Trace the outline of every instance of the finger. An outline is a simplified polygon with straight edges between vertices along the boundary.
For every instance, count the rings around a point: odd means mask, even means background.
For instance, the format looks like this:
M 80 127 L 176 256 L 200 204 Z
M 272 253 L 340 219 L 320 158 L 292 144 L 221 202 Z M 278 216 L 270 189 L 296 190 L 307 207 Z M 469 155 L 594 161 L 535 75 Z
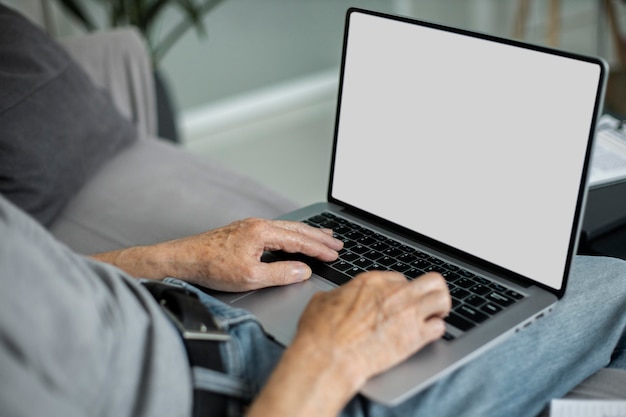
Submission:
M 331 229 L 316 228 L 301 222 L 283 221 L 275 221 L 276 226 L 293 232 L 300 233 L 313 239 L 319 240 L 319 241 L 336 250 L 341 250 L 343 247 L 343 242 L 340 240 L 335 238 Z
M 444 291 L 448 294 L 448 287 L 446 282 L 442 275 L 436 272 L 431 272 L 420 276 L 410 282 L 410 285 L 415 295 L 424 294 L 433 291 Z
M 325 239 L 314 238 L 307 234 L 289 230 L 276 228 L 271 235 L 266 237 L 266 249 L 271 250 L 282 250 L 289 253 L 301 253 L 309 256 L 314 257 L 326 262 L 336 260 L 338 256 L 338 251 L 343 245 L 339 240 L 339 244 L 335 243 L 335 239 L 321 232 Z
M 273 286 L 286 285 L 303 281 L 311 277 L 312 273 L 311 268 L 304 263 L 295 261 L 279 261 L 271 263 L 259 265 L 259 276 L 264 277 L 263 286 Z
M 449 314 L 451 307 L 451 299 L 448 292 L 441 289 L 435 289 L 422 295 L 419 304 L 415 304 L 418 310 L 418 314 L 426 319 L 429 319 L 434 317 L 443 318 Z
M 451 306 L 451 301 L 446 283 L 442 276 L 437 273 L 428 273 L 415 280 L 407 282 L 404 277 L 404 286 L 399 282 L 390 296 L 385 299 L 385 307 L 390 314 L 394 314 L 405 311 L 413 317 L 417 316 L 422 319 L 426 319 L 432 316 L 436 316 L 443 317 L 447 315 Z M 391 281 L 389 281 L 388 288 L 391 286 Z
M 425 344 L 436 340 L 441 338 L 445 333 L 446 329 L 444 320 L 439 317 L 432 317 L 423 324 L 421 330 L 422 336 L 424 339 Z

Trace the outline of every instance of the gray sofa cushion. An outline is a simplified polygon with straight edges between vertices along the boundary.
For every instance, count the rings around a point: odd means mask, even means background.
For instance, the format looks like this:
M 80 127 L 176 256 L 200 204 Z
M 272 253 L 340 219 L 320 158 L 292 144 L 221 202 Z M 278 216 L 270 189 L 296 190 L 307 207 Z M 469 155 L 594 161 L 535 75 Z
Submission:
M 96 88 L 83 71 L 56 42 L 22 16 L 0 4 L 0 192 L 43 224 L 49 226 L 67 202 L 101 166 L 121 149 L 136 139 L 135 127 L 117 112 L 106 93 Z
M 128 246 L 148 244 L 199 233 L 227 224 L 235 220 L 251 216 L 273 218 L 295 208 L 295 204 L 264 186 L 215 163 L 208 163 L 171 144 L 151 138 L 142 138 L 108 162 L 71 201 L 49 229 L 60 240 L 78 252 L 87 254 L 108 251 Z

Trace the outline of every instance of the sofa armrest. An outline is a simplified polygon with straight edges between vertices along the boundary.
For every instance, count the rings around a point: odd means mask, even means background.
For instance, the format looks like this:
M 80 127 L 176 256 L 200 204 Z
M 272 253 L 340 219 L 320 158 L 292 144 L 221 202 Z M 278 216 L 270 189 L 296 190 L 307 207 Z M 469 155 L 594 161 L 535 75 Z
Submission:
M 145 44 L 139 32 L 134 28 L 122 28 L 88 34 L 61 40 L 61 44 L 65 47 L 74 60 L 79 63 L 98 87 L 105 88 L 109 93 L 115 105 L 121 113 L 135 124 L 140 131 L 150 136 L 157 136 L 157 115 L 155 94 L 154 77 L 150 58 Z

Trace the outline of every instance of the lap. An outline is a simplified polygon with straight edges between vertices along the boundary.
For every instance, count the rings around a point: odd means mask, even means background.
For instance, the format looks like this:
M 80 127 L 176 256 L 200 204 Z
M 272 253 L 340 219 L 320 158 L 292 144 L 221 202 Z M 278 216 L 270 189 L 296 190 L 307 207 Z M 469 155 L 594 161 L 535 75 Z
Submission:
M 488 416 L 495 415 L 535 416 L 540 413 L 550 399 L 561 397 L 598 370 L 610 364 L 613 351 L 618 345 L 626 343 L 623 334 L 626 327 L 626 263 L 617 259 L 594 257 L 577 257 L 573 265 L 566 295 L 555 307 L 552 313 L 520 332 L 512 336 L 491 350 L 431 387 L 395 408 L 389 408 L 369 402 L 359 395 L 346 407 L 343 415 L 350 416 L 422 415 L 455 416 L 460 414 Z M 234 342 L 225 349 L 226 367 L 229 373 L 246 381 L 252 394 L 261 389 L 281 355 L 283 348 L 266 336 L 255 317 L 245 310 L 235 309 L 203 293 L 202 299 L 216 317 L 221 326 L 232 334 Z

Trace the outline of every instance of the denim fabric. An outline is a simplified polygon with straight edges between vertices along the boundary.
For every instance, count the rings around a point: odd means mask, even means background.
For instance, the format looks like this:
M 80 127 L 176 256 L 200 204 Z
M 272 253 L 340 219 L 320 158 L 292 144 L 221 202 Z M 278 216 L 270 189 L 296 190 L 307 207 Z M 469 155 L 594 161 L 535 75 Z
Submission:
M 626 263 L 615 259 L 591 257 L 577 257 L 571 272 L 567 294 L 556 306 L 553 312 L 494 348 L 423 392 L 394 408 L 376 404 L 360 396 L 355 397 L 346 407 L 342 416 L 438 416 L 537 416 L 552 398 L 561 397 L 595 371 L 606 366 L 626 369 Z M 232 333 L 232 341 L 224 344 L 222 352 L 227 372 L 245 389 L 244 396 L 249 399 L 261 389 L 281 355 L 283 349 L 265 334 L 255 317 L 245 310 L 232 308 L 197 290 L 206 306 L 216 317 L 220 327 Z M 231 416 L 240 415 L 244 409 L 234 401 Z M 169 280 L 189 287 L 185 282 Z
M 230 341 L 221 343 L 221 352 L 225 370 L 233 384 L 240 387 L 240 393 L 230 402 L 229 417 L 243 416 L 246 407 L 265 384 L 276 364 L 282 355 L 283 347 L 272 340 L 263 330 L 256 317 L 247 311 L 229 306 L 187 283 L 176 279 L 169 278 L 164 281 L 173 284 L 180 285 L 197 293 L 202 301 L 214 317 L 219 328 L 230 333 L 231 337 Z

